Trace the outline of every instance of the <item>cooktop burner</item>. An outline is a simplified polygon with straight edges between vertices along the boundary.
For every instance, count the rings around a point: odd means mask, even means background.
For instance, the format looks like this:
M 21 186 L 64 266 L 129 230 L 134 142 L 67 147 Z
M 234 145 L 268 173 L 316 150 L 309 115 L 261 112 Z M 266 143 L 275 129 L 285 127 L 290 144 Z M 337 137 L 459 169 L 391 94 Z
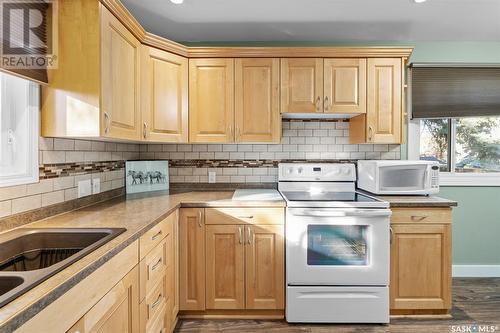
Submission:
M 352 202 L 379 202 L 375 199 L 356 192 L 329 192 L 289 191 L 282 192 L 282 193 L 286 200 L 293 201 L 319 201 Z

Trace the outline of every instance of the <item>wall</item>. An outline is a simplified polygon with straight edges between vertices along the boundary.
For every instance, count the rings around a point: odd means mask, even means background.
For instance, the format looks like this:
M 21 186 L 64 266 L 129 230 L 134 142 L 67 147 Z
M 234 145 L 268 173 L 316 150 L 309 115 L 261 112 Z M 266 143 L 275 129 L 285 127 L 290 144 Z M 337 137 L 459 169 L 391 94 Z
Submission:
M 500 275 L 500 243 L 498 239 L 500 232 L 500 187 L 441 187 L 440 196 L 458 201 L 459 206 L 453 210 L 453 265 L 472 265 L 467 271 L 475 275 L 481 274 L 481 270 L 473 266 L 478 265 L 498 265 L 494 274 Z M 414 62 L 454 62 L 477 63 L 500 63 L 500 42 L 421 42 L 415 44 L 415 48 L 410 60 Z
M 39 149 L 40 181 L 39 183 L 0 188 L 0 218 L 5 218 L 14 215 L 73 200 L 77 198 L 77 181 L 94 178 L 100 178 L 101 184 L 101 192 L 122 188 L 124 184 L 124 160 L 131 159 L 139 159 L 139 145 L 95 141 L 43 138 L 39 139 Z
M 168 159 L 170 166 L 170 182 L 175 183 L 208 183 L 208 171 L 216 171 L 216 183 L 277 183 L 277 166 L 279 162 L 306 161 L 316 160 L 321 161 L 369 159 L 400 159 L 400 145 L 374 144 L 348 144 L 349 125 L 347 121 L 317 121 L 283 120 L 283 135 L 280 144 L 162 144 L 141 145 L 140 159 Z

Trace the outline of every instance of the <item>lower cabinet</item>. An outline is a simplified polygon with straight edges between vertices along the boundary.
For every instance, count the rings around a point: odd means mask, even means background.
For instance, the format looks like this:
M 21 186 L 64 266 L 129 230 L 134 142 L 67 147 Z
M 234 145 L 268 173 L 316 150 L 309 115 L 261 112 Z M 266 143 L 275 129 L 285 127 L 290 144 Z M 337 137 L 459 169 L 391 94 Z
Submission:
M 393 209 L 393 221 L 391 225 L 392 234 L 391 251 L 390 305 L 392 314 L 402 314 L 445 313 L 451 308 L 451 209 Z
M 211 311 L 216 310 L 284 310 L 284 208 L 187 208 L 181 209 L 180 232 L 180 268 L 181 310 Z M 264 222 L 269 224 L 259 224 Z
M 72 327 L 67 332 L 77 332 L 81 333 L 90 332 L 139 332 L 139 271 L 137 265 L 117 284 L 103 297 Z

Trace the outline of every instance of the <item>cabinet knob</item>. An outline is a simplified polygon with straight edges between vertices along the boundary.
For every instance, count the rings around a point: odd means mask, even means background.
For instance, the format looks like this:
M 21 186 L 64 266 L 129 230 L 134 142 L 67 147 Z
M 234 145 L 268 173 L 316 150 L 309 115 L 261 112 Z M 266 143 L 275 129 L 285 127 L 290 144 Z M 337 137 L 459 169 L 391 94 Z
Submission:
M 370 141 L 371 143 L 373 134 L 373 130 L 372 126 L 369 126 L 368 129 L 368 141 Z
M 109 131 L 110 117 L 108 113 L 106 112 L 104 112 L 105 124 L 105 129 L 104 131 L 106 135 Z
M 321 107 L 320 102 L 321 104 L 321 99 L 319 95 L 316 100 L 316 112 L 321 112 L 320 107 Z
M 145 121 L 143 124 L 143 138 L 146 139 L 147 137 L 147 124 Z
M 324 112 L 327 112 L 329 108 L 329 100 L 328 96 L 325 97 L 324 106 Z

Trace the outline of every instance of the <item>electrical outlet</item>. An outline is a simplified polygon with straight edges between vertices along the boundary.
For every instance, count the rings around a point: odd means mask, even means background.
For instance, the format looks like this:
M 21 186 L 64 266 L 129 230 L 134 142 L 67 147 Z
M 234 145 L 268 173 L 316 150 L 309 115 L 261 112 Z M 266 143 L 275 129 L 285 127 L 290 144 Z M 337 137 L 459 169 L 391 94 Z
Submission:
M 83 180 L 78 182 L 78 198 L 91 195 L 92 193 L 92 189 L 91 180 L 89 179 L 85 180 Z
M 208 182 L 211 183 L 215 183 L 216 181 L 216 172 L 212 171 L 208 172 Z
M 100 178 L 93 178 L 92 181 L 92 194 L 95 194 L 100 193 Z

